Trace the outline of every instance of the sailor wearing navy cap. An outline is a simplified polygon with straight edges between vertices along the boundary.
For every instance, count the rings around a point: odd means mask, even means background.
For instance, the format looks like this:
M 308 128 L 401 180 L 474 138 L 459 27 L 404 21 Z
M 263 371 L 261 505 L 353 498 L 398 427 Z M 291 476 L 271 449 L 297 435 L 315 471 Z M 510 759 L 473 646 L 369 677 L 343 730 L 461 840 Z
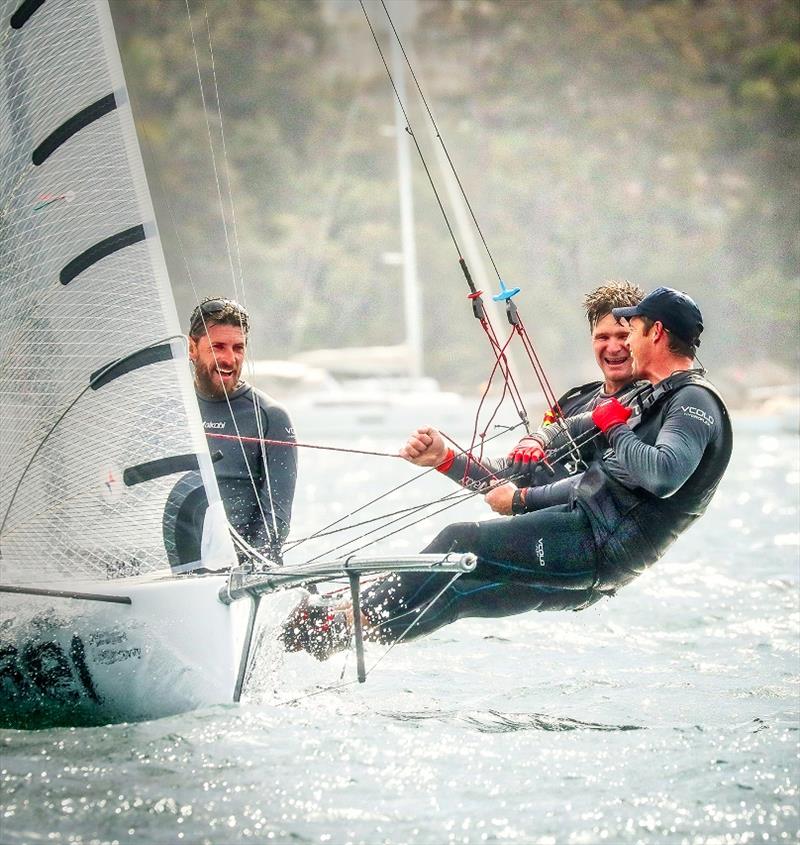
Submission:
M 475 570 L 448 584 L 449 576 L 411 573 L 386 577 L 364 592 L 361 610 L 369 638 L 386 642 L 412 639 L 465 616 L 502 616 L 532 610 L 580 610 L 630 582 L 661 557 L 678 536 L 705 511 L 728 465 L 732 448 L 732 432 L 725 403 L 693 359 L 704 326 L 700 308 L 687 294 L 664 286 L 651 292 L 637 305 L 613 309 L 612 315 L 629 326 L 628 344 L 638 385 L 626 396 L 616 397 L 537 432 L 546 455 L 552 456 L 571 440 L 583 443 L 593 436 L 593 449 L 585 472 L 547 484 L 519 478 L 509 460 L 477 461 L 451 452 L 438 430 L 419 428 L 401 450 L 401 455 L 418 466 L 434 466 L 458 484 L 484 490 L 488 505 L 503 518 L 449 525 L 422 551 L 427 552 L 474 552 L 479 559 Z M 353 614 L 345 612 L 336 638 L 325 628 L 326 641 L 307 649 L 321 659 L 348 643 L 346 624 Z M 498 485 L 497 479 L 504 476 L 510 481 Z
M 619 320 L 624 319 L 629 321 L 634 317 L 640 317 L 648 328 L 658 321 L 665 330 L 681 343 L 671 343 L 672 351 L 690 359 L 694 359 L 696 347 L 700 345 L 700 335 L 704 329 L 702 315 L 698 306 L 687 294 L 668 287 L 659 287 L 647 295 L 635 306 L 611 309 L 613 316 Z

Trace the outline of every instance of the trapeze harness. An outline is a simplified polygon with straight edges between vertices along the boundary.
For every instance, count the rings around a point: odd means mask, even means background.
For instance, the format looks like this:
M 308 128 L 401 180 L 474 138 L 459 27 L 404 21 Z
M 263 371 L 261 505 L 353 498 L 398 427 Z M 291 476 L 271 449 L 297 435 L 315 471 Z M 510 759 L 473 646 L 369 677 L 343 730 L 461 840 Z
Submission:
M 387 577 L 365 592 L 362 609 L 373 627 L 371 637 L 389 643 L 401 635 L 406 639 L 424 635 L 459 618 L 504 616 L 532 610 L 581 610 L 624 586 L 657 560 L 686 528 L 704 512 L 728 464 L 732 448 L 732 431 L 725 403 L 700 370 L 676 373 L 638 396 L 630 423 L 610 430 L 608 438 L 595 438 L 595 456 L 584 473 L 528 490 L 526 512 L 514 517 L 449 525 L 422 552 L 475 552 L 480 560 L 475 571 L 449 584 L 446 576 L 411 573 Z M 453 480 L 474 488 L 489 484 L 486 470 L 459 457 L 446 473 Z M 594 427 L 589 412 L 565 420 L 576 440 Z

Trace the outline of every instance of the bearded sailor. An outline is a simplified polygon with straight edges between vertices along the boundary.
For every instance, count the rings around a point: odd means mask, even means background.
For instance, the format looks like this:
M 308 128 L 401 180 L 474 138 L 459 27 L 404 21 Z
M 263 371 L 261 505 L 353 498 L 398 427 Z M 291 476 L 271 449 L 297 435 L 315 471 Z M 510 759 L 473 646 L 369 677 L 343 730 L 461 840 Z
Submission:
M 497 617 L 533 610 L 581 610 L 626 585 L 662 556 L 679 535 L 704 513 L 728 465 L 733 446 L 729 415 L 719 392 L 693 364 L 703 325 L 700 309 L 688 295 L 662 286 L 635 305 L 613 309 L 612 314 L 630 329 L 626 343 L 632 357 L 635 377 L 643 382 L 625 404 L 615 396 L 591 409 L 539 430 L 540 446 L 547 455 L 559 451 L 564 443 L 592 444 L 592 457 L 585 471 L 548 484 L 527 486 L 516 474 L 513 460 L 480 463 L 469 456 L 455 455 L 435 428 L 417 429 L 400 453 L 417 466 L 434 467 L 460 485 L 486 491 L 486 502 L 504 518 L 448 525 L 423 551 L 428 552 L 473 552 L 479 557 L 476 570 L 454 581 L 443 575 L 410 573 L 386 577 L 365 591 L 360 608 L 369 639 L 386 643 L 418 637 L 464 617 Z M 321 660 L 348 644 L 351 610 L 333 608 L 324 619 L 294 614 L 285 624 L 283 637 L 286 648 L 304 647 Z
M 189 352 L 198 404 L 214 462 L 215 473 L 229 523 L 245 543 L 274 562 L 280 562 L 282 545 L 288 533 L 296 484 L 297 466 L 293 425 L 285 408 L 265 393 L 256 389 L 241 377 L 251 320 L 245 308 L 234 300 L 209 296 L 195 308 L 190 317 Z M 165 535 L 173 571 L 177 571 L 197 554 L 206 504 L 203 488 L 196 473 L 188 473 L 175 485 L 165 515 Z

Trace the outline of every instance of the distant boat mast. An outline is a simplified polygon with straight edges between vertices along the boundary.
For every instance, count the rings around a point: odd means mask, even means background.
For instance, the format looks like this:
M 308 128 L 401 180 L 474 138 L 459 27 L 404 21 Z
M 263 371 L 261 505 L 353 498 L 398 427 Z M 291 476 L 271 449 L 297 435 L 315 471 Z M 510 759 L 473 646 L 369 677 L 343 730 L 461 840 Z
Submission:
M 423 323 L 422 306 L 418 281 L 411 166 L 410 161 L 410 138 L 406 130 L 406 124 L 398 99 L 391 93 L 394 102 L 396 149 L 400 206 L 403 280 L 406 341 L 409 356 L 408 373 L 410 377 L 419 378 L 423 376 Z M 400 99 L 406 103 L 406 65 L 397 39 L 391 38 L 392 72 Z M 416 0 L 403 0 L 403 3 L 391 3 L 393 18 L 400 32 L 408 32 L 416 18 Z

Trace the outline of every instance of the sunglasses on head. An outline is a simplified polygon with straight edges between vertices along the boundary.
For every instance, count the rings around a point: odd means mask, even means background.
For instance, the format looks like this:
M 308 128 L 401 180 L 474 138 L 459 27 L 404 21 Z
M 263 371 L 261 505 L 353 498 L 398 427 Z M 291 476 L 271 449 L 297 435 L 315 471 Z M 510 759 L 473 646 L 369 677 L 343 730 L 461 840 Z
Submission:
M 238 319 L 246 333 L 249 327 L 249 316 L 243 307 L 233 300 L 223 299 L 209 299 L 199 304 L 192 313 L 190 321 L 190 334 L 195 334 L 196 330 L 205 326 L 205 319 L 217 320 L 226 315 L 234 316 Z

